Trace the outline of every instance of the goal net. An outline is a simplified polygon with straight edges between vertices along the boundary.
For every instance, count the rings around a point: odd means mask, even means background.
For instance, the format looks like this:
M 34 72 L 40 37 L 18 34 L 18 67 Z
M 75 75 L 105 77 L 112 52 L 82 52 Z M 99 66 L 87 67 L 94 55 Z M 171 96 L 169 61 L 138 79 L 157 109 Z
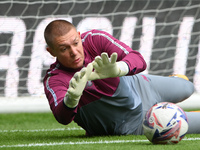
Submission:
M 199 37 L 200 33 L 200 2 L 192 0 L 102 0 L 58 0 L 60 1 L 52 0 L 19 0 L 2 0 L 0 3 L 0 89 L 0 97 L 44 96 L 42 80 L 46 71 L 51 63 L 56 60 L 48 54 L 45 49 L 46 45 L 43 36 L 44 29 L 50 21 L 60 18 L 65 19 L 73 23 L 81 33 L 93 29 L 97 29 L 106 31 L 136 50 L 141 52 L 145 59 L 148 65 L 147 70 L 143 73 L 166 76 L 175 73 L 187 75 L 190 80 L 194 83 L 196 92 L 200 94 L 200 41 Z

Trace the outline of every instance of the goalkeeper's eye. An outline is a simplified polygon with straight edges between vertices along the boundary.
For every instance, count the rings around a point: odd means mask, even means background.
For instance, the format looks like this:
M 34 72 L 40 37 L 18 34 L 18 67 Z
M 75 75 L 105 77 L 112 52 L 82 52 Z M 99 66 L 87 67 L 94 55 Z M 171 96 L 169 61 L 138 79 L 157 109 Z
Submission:
M 79 42 L 75 42 L 74 45 L 77 46 Z
M 70 48 L 68 47 L 64 47 L 66 46 L 60 48 L 61 53 L 62 52 L 66 51 L 66 50 Z
M 66 50 L 68 48 L 62 48 L 61 50 L 62 52 Z

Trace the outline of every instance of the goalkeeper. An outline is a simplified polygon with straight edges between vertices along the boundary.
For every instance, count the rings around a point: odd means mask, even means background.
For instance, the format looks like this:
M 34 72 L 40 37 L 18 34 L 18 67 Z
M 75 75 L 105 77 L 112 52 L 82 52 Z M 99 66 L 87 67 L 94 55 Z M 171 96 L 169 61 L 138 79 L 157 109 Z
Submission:
M 53 56 L 57 58 L 56 62 L 51 65 L 43 81 L 45 93 L 50 105 L 50 107 L 55 117 L 58 122 L 65 125 L 74 120 L 80 126 L 86 130 L 87 135 L 114 135 L 143 134 L 142 127 L 143 118 L 146 112 L 150 107 L 159 102 L 166 101 L 176 103 L 182 101 L 190 96 L 194 90 L 193 84 L 185 79 L 173 77 L 166 77 L 138 74 L 146 69 L 146 64 L 143 58 L 139 52 L 133 50 L 126 45 L 105 32 L 96 30 L 93 30 L 80 34 L 72 24 L 63 20 L 56 20 L 48 24 L 44 34 L 47 45 L 47 51 Z M 189 128 L 188 133 L 200 133 L 200 113 L 188 113 L 189 123 Z M 192 124 L 193 120 L 197 124 Z

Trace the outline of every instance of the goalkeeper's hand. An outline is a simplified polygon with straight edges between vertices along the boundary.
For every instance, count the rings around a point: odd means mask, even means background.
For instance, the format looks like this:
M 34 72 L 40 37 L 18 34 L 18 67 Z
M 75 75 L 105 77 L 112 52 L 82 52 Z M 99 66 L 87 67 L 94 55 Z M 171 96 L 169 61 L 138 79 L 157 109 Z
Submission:
M 101 55 L 101 58 L 100 56 L 96 56 L 94 61 L 92 62 L 94 70 L 90 75 L 89 80 L 103 79 L 108 78 L 114 77 L 118 77 L 126 75 L 129 71 L 129 69 L 128 65 L 124 62 L 122 61 L 116 62 L 117 58 L 117 53 L 113 53 L 110 58 L 109 58 L 107 53 L 103 52 Z
M 87 67 L 81 69 L 81 71 L 75 73 L 71 80 L 70 81 L 68 90 L 64 98 L 64 102 L 66 106 L 70 108 L 74 108 L 78 105 L 79 101 L 79 100 L 86 85 L 89 77 L 93 69 L 93 66 L 91 62 Z

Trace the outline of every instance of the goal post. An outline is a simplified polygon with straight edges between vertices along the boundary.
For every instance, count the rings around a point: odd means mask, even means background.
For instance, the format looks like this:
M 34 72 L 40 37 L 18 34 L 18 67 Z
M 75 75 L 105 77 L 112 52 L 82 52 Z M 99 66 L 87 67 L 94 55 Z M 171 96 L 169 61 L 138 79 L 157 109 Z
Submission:
M 184 74 L 188 76 L 189 80 L 193 82 L 195 87 L 195 93 L 200 95 L 200 29 L 200 2 L 195 0 L 105 0 L 61 0 L 57 1 L 53 0 L 50 1 L 46 0 L 29 1 L 25 0 L 2 0 L 0 3 L 0 89 L 0 97 L 4 98 L 8 98 L 33 97 L 44 97 L 42 80 L 46 71 L 51 63 L 56 60 L 46 52 L 45 47 L 46 46 L 43 35 L 44 29 L 49 22 L 56 19 L 65 19 L 73 23 L 81 33 L 93 29 L 104 30 L 125 43 L 133 49 L 141 52 L 147 63 L 147 69 L 143 73 L 166 76 L 175 73 Z

